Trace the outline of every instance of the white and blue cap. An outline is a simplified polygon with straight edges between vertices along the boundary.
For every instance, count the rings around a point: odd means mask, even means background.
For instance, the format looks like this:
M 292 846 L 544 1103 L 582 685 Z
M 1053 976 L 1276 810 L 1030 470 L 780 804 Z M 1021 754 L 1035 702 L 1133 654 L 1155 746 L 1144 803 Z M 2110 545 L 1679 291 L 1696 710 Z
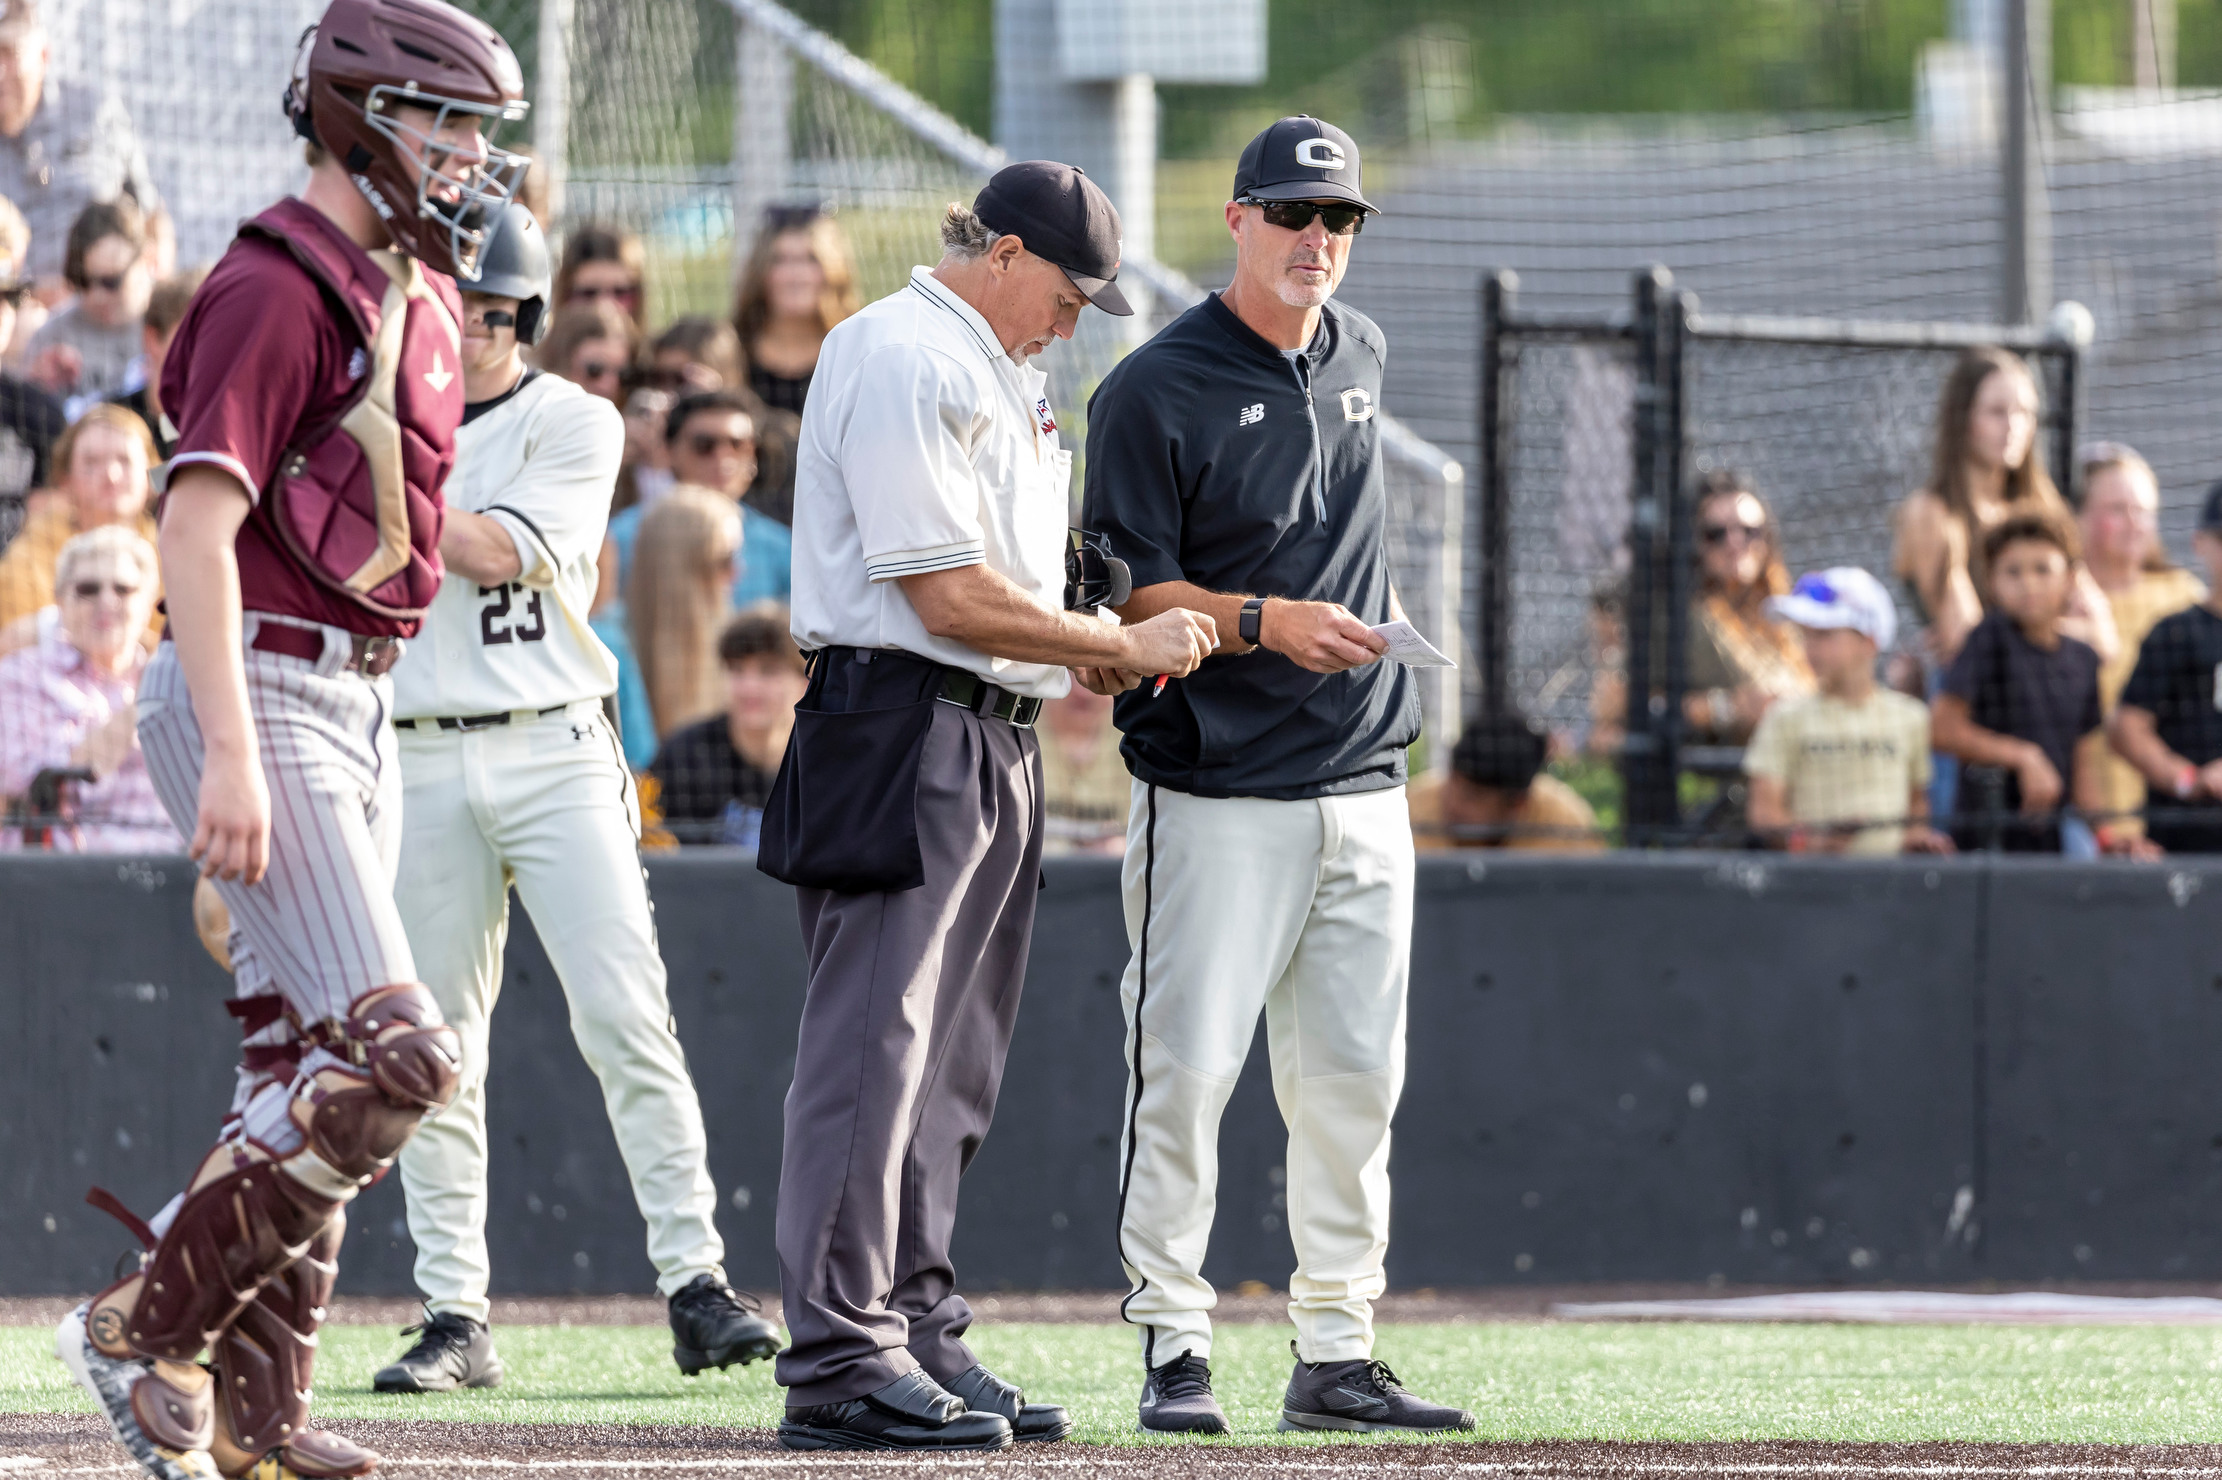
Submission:
M 1766 607 L 1771 615 L 1803 627 L 1820 630 L 1849 629 L 1867 635 L 1881 651 L 1889 648 L 1896 634 L 1897 616 L 1894 604 L 1883 583 L 1862 568 L 1838 567 L 1799 577 L 1789 594 L 1768 599 Z

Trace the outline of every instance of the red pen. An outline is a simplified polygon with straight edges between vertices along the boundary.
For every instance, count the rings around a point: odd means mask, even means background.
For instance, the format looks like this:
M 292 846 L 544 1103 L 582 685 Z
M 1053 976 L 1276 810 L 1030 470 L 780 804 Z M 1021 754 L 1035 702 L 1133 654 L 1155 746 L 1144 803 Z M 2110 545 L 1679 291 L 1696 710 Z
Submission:
M 1162 693 L 1169 679 L 1169 675 L 1161 674 L 1156 677 L 1152 693 L 1153 699 Z

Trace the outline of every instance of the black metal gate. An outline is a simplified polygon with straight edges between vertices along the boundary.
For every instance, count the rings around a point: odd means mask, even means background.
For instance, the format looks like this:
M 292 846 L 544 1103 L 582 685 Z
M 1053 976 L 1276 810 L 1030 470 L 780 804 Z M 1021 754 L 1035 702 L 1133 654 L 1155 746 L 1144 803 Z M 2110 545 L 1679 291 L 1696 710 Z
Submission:
M 1684 774 L 1732 772 L 1739 753 L 1689 745 L 1684 732 L 1685 659 L 1695 551 L 1691 491 L 1697 476 L 1722 467 L 1753 471 L 1777 512 L 1793 567 L 1856 563 L 1886 575 L 1891 514 L 1902 496 L 1927 482 L 1927 449 L 1937 393 L 1952 359 L 1967 348 L 1993 344 L 2029 356 L 2041 389 L 2044 451 L 2057 484 L 2071 491 L 2081 410 L 2080 355 L 2088 316 L 2058 313 L 2053 327 L 1708 314 L 1658 266 L 1635 275 L 1630 309 L 1603 316 L 1524 311 L 1509 270 L 1483 277 L 1478 462 L 1467 606 L 1474 615 L 1475 666 L 1466 702 L 1494 712 L 1514 706 L 1561 729 L 1597 725 L 1606 661 L 1595 649 L 1598 613 L 1616 606 L 1621 629 L 1624 736 L 1603 748 L 1617 755 L 1624 781 L 1627 843 L 1671 846 L 1697 838 L 1679 803 Z

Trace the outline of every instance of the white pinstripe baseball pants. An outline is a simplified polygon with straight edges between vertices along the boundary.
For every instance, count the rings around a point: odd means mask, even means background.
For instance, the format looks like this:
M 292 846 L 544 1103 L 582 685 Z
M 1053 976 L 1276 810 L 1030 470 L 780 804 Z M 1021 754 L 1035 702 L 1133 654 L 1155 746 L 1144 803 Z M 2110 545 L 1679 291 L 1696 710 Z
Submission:
M 344 672 L 352 640 L 344 630 L 245 612 L 241 639 L 250 645 L 262 622 L 283 622 L 324 632 L 325 652 L 318 662 L 246 648 L 244 658 L 247 693 L 272 811 L 268 872 L 257 885 L 215 880 L 233 923 L 239 996 L 280 995 L 304 1023 L 344 1016 L 351 1002 L 375 988 L 418 980 L 409 944 L 392 896 L 399 851 L 402 780 L 390 718 L 391 683 Z M 138 728 L 152 781 L 174 823 L 189 838 L 195 830 L 205 748 L 173 643 L 163 643 L 147 666 L 137 698 Z M 290 1155 L 305 1143 L 286 1110 L 286 1088 L 242 1071 L 237 1113 L 244 1113 L 248 1134 L 275 1157 Z M 299 1078 L 342 1062 L 317 1048 L 302 1057 Z M 282 1019 L 256 1039 L 283 1042 L 291 1030 Z

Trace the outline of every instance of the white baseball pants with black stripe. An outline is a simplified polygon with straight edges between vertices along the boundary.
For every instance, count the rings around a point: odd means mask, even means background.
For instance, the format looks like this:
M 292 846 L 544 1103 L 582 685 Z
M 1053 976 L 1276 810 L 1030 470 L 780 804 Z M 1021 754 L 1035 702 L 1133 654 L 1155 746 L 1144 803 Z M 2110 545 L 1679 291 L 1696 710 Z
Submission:
M 703 1116 L 672 1021 L 638 845 L 638 812 L 630 777 L 596 700 L 584 700 L 556 714 L 465 732 L 411 727 L 400 732 L 404 826 L 396 896 L 417 961 L 443 1014 L 462 1039 L 465 1071 L 454 1102 L 424 1123 L 399 1156 L 418 1284 L 430 1309 L 486 1321 L 489 1315 L 487 1070 L 490 1021 L 499 994 L 512 884 L 529 913 L 566 996 L 574 1038 L 595 1075 L 648 1232 L 647 1250 L 667 1296 L 706 1272 L 723 1276 Z
M 324 633 L 325 651 L 317 662 L 244 648 L 247 696 L 272 809 L 268 871 L 259 884 L 214 880 L 232 920 L 235 970 L 240 997 L 280 995 L 305 1024 L 344 1017 L 352 1001 L 379 987 L 419 980 L 392 891 L 400 841 L 401 776 L 390 719 L 391 682 L 346 671 L 352 640 L 346 631 L 249 611 L 244 614 L 242 638 L 249 645 L 263 622 L 278 622 Z M 173 643 L 162 643 L 146 668 L 137 696 L 137 726 L 152 781 L 176 827 L 189 838 L 195 832 L 205 747 Z M 247 1134 L 275 1157 L 289 1156 L 306 1142 L 286 1111 L 288 1086 L 243 1070 L 233 1113 L 243 1119 Z M 300 1060 L 297 1081 L 342 1061 L 313 1048 Z M 276 1043 L 292 1037 L 291 1025 L 281 1020 L 248 1041 Z
M 1218 1126 L 1264 1012 L 1276 1099 L 1288 1129 L 1284 1215 L 1296 1252 L 1289 1307 L 1301 1358 L 1314 1363 L 1370 1356 L 1373 1300 L 1382 1292 L 1388 1232 L 1390 1123 L 1403 1081 L 1414 856 L 1404 788 L 1300 801 L 1201 798 L 1135 782 L 1122 887 L 1132 956 L 1123 983 L 1129 1087 L 1122 1144 L 1119 1246 L 1132 1289 L 1121 1310 L 1141 1331 L 1145 1361 L 1156 1367 L 1186 1351 L 1209 1357 L 1214 1290 L 1200 1275 L 1216 1206 Z

